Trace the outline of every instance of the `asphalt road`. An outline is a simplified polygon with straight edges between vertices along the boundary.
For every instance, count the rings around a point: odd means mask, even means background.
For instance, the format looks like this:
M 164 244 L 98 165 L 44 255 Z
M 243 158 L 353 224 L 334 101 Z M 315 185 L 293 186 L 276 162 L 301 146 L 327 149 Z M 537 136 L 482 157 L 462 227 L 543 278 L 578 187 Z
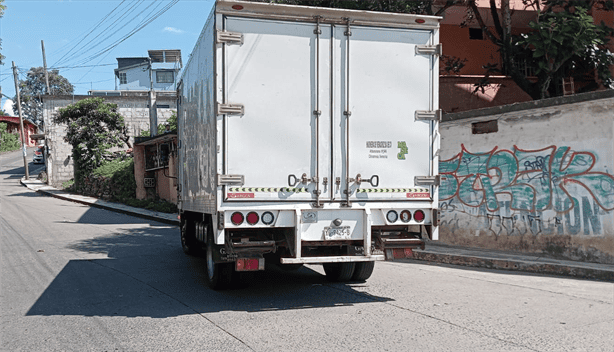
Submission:
M 246 287 L 218 292 L 207 289 L 204 260 L 183 255 L 175 227 L 39 195 L 19 185 L 23 171 L 21 153 L 0 155 L 0 261 L 1 265 L 0 298 L 0 350 L 5 351 L 555 351 L 614 351 L 614 284 L 610 283 L 507 272 L 400 262 L 377 263 L 373 277 L 365 283 L 333 284 L 326 282 L 320 266 L 309 266 L 295 272 L 283 272 L 273 267 L 250 277 Z

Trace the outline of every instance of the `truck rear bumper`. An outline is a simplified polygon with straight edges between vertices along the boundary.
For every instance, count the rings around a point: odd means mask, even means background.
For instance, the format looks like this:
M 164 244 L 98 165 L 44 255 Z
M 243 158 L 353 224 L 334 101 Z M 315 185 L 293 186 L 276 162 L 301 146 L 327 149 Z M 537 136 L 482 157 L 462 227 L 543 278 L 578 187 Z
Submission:
M 341 256 L 319 257 L 312 257 L 290 258 L 281 258 L 281 264 L 318 264 L 327 263 L 350 262 L 356 262 L 379 261 L 385 261 L 385 255 L 373 255 L 369 257 L 361 256 Z

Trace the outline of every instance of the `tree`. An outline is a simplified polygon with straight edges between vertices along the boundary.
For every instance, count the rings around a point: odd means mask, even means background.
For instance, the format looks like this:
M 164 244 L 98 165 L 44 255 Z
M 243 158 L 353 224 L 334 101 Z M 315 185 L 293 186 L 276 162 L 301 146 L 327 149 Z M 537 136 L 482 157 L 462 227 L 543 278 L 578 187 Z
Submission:
M 488 39 L 500 48 L 501 64 L 486 64 L 487 74 L 482 84 L 488 83 L 488 76 L 493 73 L 503 74 L 511 77 L 517 85 L 534 99 L 541 99 L 550 95 L 558 95 L 550 83 L 572 73 L 581 76 L 597 72 L 600 83 L 607 85 L 611 83 L 611 76 L 608 66 L 614 62 L 607 48 L 612 31 L 606 24 L 594 25 L 591 16 L 587 14 L 587 9 L 598 9 L 610 11 L 614 10 L 614 0 L 522 0 L 525 7 L 534 9 L 540 12 L 538 20 L 530 25 L 533 31 L 522 36 L 512 36 L 512 20 L 513 12 L 510 8 L 510 0 L 490 0 L 490 16 L 493 20 L 494 30 L 487 26 L 478 8 L 475 0 L 454 0 L 445 2 L 434 14 L 441 15 L 452 6 L 459 5 L 466 6 L 468 10 L 466 21 L 463 25 L 476 21 Z M 537 80 L 528 78 L 520 68 L 519 61 L 525 59 L 538 70 Z M 581 32 L 580 39 L 574 36 L 573 30 Z M 566 38 L 560 42 L 565 45 L 565 49 L 558 46 L 560 38 Z
M 414 0 L 333 0 L 250 0 L 256 2 L 276 3 L 298 5 L 313 6 L 352 9 L 386 12 L 433 14 L 431 12 L 433 0 L 418 1 Z
M 7 123 L 0 122 L 0 152 L 16 150 L 20 149 L 21 143 L 19 137 L 16 133 L 11 133 L 7 131 Z
M 562 77 L 571 74 L 581 61 L 589 61 L 589 67 L 597 70 L 598 79 L 607 87 L 613 82 L 608 67 L 614 63 L 613 55 L 608 55 L 604 47 L 607 42 L 607 29 L 594 24 L 591 16 L 587 14 L 587 9 L 578 7 L 572 12 L 547 12 L 540 15 L 539 21 L 529 24 L 533 30 L 517 42 L 526 49 L 532 50 L 532 60 L 535 66 L 538 79 L 534 86 L 540 98 L 545 98 L 553 78 Z
M 46 92 L 45 74 L 43 67 L 32 67 L 27 74 L 27 79 L 19 81 L 19 87 L 21 102 L 22 113 L 25 118 L 38 125 L 41 126 L 43 121 L 43 108 L 42 97 Z M 74 93 L 74 87 L 67 79 L 59 74 L 59 70 L 56 69 L 48 71 L 50 91 L 49 94 L 57 95 L 70 94 Z M 17 100 L 15 97 L 12 110 L 17 111 Z
M 129 141 L 128 131 L 123 118 L 117 111 L 117 104 L 107 103 L 102 97 L 84 99 L 61 109 L 55 119 L 55 123 L 63 123 L 67 125 L 67 131 L 65 139 L 73 148 L 72 152 L 75 165 L 75 182 L 77 187 L 84 178 L 103 163 L 106 155 L 110 154 L 109 149 L 113 147 L 120 147 L 124 145 L 132 147 Z

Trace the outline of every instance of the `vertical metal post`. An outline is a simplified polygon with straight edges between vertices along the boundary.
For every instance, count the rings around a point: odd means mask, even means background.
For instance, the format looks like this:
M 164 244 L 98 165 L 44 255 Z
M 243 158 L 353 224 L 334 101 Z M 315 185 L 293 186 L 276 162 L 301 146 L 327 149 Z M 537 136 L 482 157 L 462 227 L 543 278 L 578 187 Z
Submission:
M 149 60 L 149 75 L 150 81 L 149 104 L 149 109 L 150 131 L 150 136 L 152 137 L 157 135 L 157 115 L 155 93 L 153 87 L 153 75 L 152 62 L 150 57 Z
M 350 198 L 351 196 L 350 179 L 350 118 L 351 114 L 350 107 L 350 48 L 351 24 L 351 18 L 344 18 L 347 22 L 347 26 L 344 34 L 346 37 L 346 105 L 345 109 L 344 114 L 346 118 L 346 149 L 346 188 L 345 192 L 347 196 L 346 201 L 346 206 L 351 207 L 351 203 Z
M 45 51 L 44 42 L 45 41 L 41 40 L 42 53 L 43 59 L 43 64 L 45 76 L 46 90 L 46 94 L 51 94 L 49 82 L 47 67 L 46 60 L 46 56 Z
M 26 144 L 25 135 L 21 105 L 17 69 L 13 60 L 12 64 L 15 86 L 16 95 L 17 99 L 18 112 L 20 120 L 20 127 L 22 143 L 23 160 L 24 164 L 25 172 L 25 176 L 26 180 L 29 180 L 29 170 L 26 158 L 27 154 L 26 153 Z
M 316 58 L 316 105 L 314 113 L 315 117 L 316 127 L 316 134 L 315 138 L 316 144 L 316 174 L 314 180 L 316 187 L 314 191 L 316 198 L 315 207 L 319 208 L 322 206 L 320 202 L 320 196 L 321 192 L 320 188 L 319 155 L 319 137 L 320 117 L 321 113 L 320 108 L 320 84 L 319 80 L 320 70 L 320 60 L 319 56 L 320 52 L 320 34 L 322 33 L 320 25 L 321 16 L 315 16 L 316 22 L 316 29 L 313 31 L 316 35 L 316 48 L 315 52 Z

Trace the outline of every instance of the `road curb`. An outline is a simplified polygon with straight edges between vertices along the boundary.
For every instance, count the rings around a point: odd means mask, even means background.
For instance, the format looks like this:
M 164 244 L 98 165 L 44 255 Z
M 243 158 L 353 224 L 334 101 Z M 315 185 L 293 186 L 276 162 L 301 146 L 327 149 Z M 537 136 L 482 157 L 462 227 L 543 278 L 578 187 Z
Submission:
M 180 223 L 179 219 L 177 219 L 177 214 L 173 214 L 161 213 L 144 209 L 129 206 L 123 204 L 110 202 L 91 197 L 75 195 L 62 191 L 46 185 L 39 181 L 40 185 L 35 181 L 25 180 L 24 176 L 20 181 L 21 184 L 29 189 L 42 194 L 56 198 L 94 207 L 112 211 L 159 222 L 172 225 L 179 225 Z
M 522 272 L 543 274 L 565 276 L 606 281 L 614 281 L 614 270 L 610 268 L 606 269 L 600 269 L 592 267 L 585 267 L 578 265 L 561 264 L 553 262 L 539 262 L 531 260 L 521 260 L 497 259 L 485 257 L 438 253 L 430 252 L 428 248 L 422 251 L 414 251 L 413 258 L 409 261 L 436 263 L 480 268 Z

